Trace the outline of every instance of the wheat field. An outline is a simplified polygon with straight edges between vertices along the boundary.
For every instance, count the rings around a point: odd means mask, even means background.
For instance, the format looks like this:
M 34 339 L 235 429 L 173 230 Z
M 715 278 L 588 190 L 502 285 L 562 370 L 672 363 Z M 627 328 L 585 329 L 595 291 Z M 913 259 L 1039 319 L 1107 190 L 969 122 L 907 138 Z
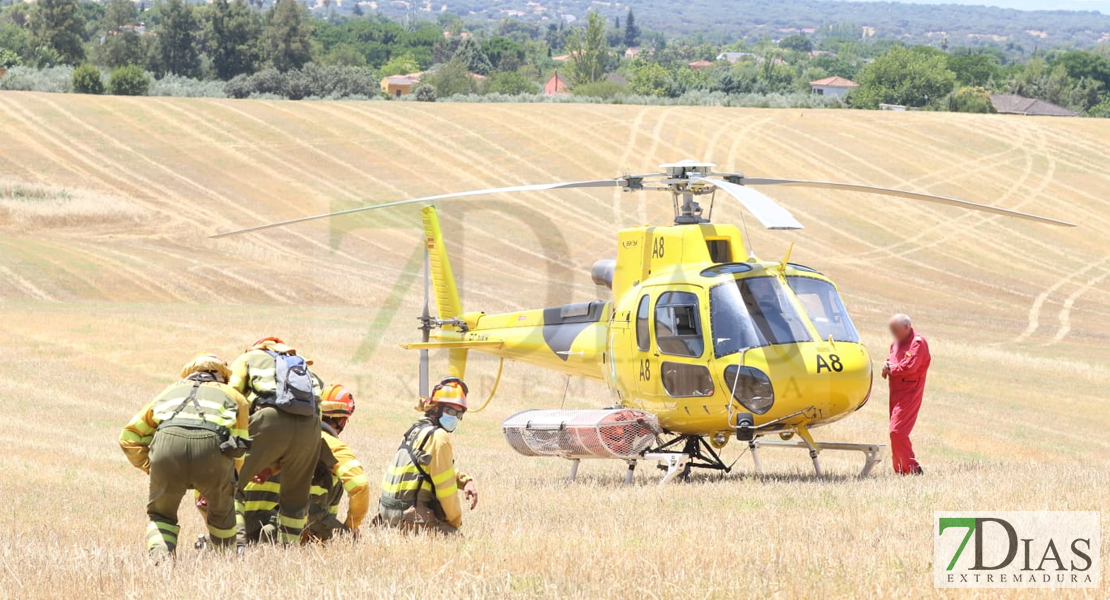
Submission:
M 798 598 L 1047 597 L 1051 592 L 933 589 L 933 510 L 1098 510 L 1108 524 L 1110 391 L 1110 121 L 945 114 L 620 106 L 251 101 L 105 97 L 2 92 L 0 96 L 0 558 L 0 598 L 94 597 L 99 598 Z M 856 480 L 857 456 L 823 455 L 828 478 L 816 481 L 804 453 L 765 450 L 766 477 L 755 477 L 739 443 L 724 449 L 733 474 L 660 487 L 655 469 L 643 464 L 631 486 L 622 485 L 623 463 L 585 462 L 576 484 L 566 485 L 566 461 L 518 457 L 502 440 L 499 423 L 527 407 L 595 408 L 611 402 L 604 387 L 511 363 L 488 410 L 469 415 L 454 438 L 458 463 L 477 478 L 482 496 L 458 539 L 408 537 L 365 527 L 359 540 L 291 550 L 255 548 L 240 560 L 187 547 L 204 526 L 190 506 L 182 506 L 182 545 L 176 565 L 150 566 L 142 552 L 146 477 L 128 464 L 114 442 L 122 425 L 198 351 L 213 350 L 230 359 L 260 336 L 279 335 L 311 357 L 324 380 L 348 384 L 359 404 L 345 437 L 376 480 L 414 412 L 416 359 L 397 345 L 414 339 L 421 297 L 419 210 L 413 206 L 216 241 L 207 235 L 259 223 L 421 195 L 526 183 L 611 177 L 687 157 L 751 175 L 841 180 L 956 196 L 1078 222 L 1070 230 L 897 200 L 787 189 L 774 195 L 808 227 L 803 232 L 760 232 L 748 218 L 751 245 L 762 258 L 779 258 L 794 241 L 793 260 L 820 269 L 836 281 L 873 356 L 883 356 L 887 315 L 907 311 L 930 341 L 935 360 L 914 441 L 927 476 L 896 478 L 885 461 L 872 478 Z M 441 214 L 467 309 L 494 312 L 604 297 L 587 272 L 595 259 L 613 256 L 619 227 L 669 221 L 670 198 L 605 191 L 566 191 L 446 203 Z M 825 441 L 886 442 L 886 389 L 880 385 L 864 410 L 814 434 Z M 473 397 L 485 399 L 498 363 L 474 357 L 469 374 Z M 1058 590 L 1051 597 L 1107 598 L 1106 579 L 1099 590 Z M 743 222 L 739 207 L 719 201 L 715 221 Z

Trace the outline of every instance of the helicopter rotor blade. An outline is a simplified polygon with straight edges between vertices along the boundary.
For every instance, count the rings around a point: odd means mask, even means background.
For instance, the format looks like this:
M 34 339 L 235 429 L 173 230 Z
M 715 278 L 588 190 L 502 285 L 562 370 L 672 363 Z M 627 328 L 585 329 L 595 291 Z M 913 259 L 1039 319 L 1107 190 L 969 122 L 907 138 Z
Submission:
M 899 197 L 936 203 L 941 204 L 1055 225 L 1069 227 L 1076 227 L 1073 223 L 1030 214 L 994 206 L 975 203 L 959 199 L 917 192 L 857 184 L 787 179 L 753 178 L 746 177 L 741 180 L 744 186 L 778 185 L 847 191 Z
M 609 179 L 584 181 L 538 184 L 476 190 L 415 198 L 366 206 L 275 222 L 213 235 L 209 238 L 220 238 L 285 226 L 315 220 L 365 211 L 412 204 L 433 202 L 439 200 L 505 193 L 529 192 L 581 188 L 610 187 L 622 187 L 625 183 L 625 179 Z
M 789 211 L 764 194 L 753 189 L 723 180 L 703 177 L 690 177 L 690 181 L 703 183 L 711 185 L 725 192 L 737 200 L 769 230 L 799 230 L 805 228 Z

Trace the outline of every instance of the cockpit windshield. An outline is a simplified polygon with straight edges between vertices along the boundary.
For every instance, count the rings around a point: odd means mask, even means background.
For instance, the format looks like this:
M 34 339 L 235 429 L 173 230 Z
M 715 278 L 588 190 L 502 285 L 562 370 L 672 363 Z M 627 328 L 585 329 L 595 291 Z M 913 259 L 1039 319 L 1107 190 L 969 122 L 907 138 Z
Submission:
M 859 336 L 834 286 L 829 282 L 811 277 L 797 276 L 788 276 L 787 282 L 805 308 L 811 321 L 824 341 L 830 338 L 836 341 L 859 343 Z
M 710 291 L 710 307 L 712 332 L 716 358 L 739 352 L 743 349 L 771 345 L 813 341 L 803 319 L 796 310 L 780 280 L 774 276 L 739 279 L 715 286 Z

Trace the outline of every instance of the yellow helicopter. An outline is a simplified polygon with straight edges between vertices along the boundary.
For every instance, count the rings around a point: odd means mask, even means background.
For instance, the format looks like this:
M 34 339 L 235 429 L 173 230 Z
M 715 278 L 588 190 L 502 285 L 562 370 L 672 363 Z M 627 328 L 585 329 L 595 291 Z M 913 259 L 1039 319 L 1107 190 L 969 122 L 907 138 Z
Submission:
M 424 203 L 426 289 L 421 342 L 402 346 L 421 351 L 421 394 L 427 394 L 428 350 L 447 350 L 451 375 L 464 378 L 469 350 L 558 371 L 607 383 L 617 405 L 597 411 L 531 410 L 511 416 L 503 425 L 506 438 L 519 453 L 532 456 L 559 456 L 574 460 L 572 480 L 581 458 L 613 458 L 629 461 L 629 479 L 638 459 L 660 460 L 668 474 L 663 481 L 696 467 L 729 472 L 717 453 L 732 437 L 747 442 L 760 472 L 759 445 L 784 445 L 808 449 L 818 475 L 823 474 L 817 455 L 823 449 L 858 450 L 866 454 L 863 476 L 879 461 L 882 445 L 822 443 L 814 440 L 811 429 L 848 416 L 868 402 L 873 386 L 873 364 L 832 281 L 817 270 L 788 261 L 761 261 L 747 251 L 739 227 L 710 223 L 716 191 L 734 198 L 767 229 L 784 230 L 804 228 L 788 211 L 752 187 L 794 186 L 892 195 L 1064 226 L 1073 224 L 1001 208 L 927 194 L 844 183 L 746 177 L 741 174 L 715 172 L 713 164 L 688 160 L 661 166 L 662 172 L 600 180 L 496 188 L 402 200 L 258 226 L 215 236 L 221 237 L 369 210 Z M 674 225 L 633 227 L 619 231 L 615 259 L 599 260 L 592 268 L 593 281 L 612 290 L 609 299 L 501 314 L 466 311 L 462 308 L 434 202 L 477 195 L 616 186 L 626 191 L 661 191 L 672 195 Z M 427 283 L 434 290 L 436 314 L 429 312 Z M 782 441 L 759 440 L 766 435 L 778 435 Z M 698 201 L 707 196 L 710 201 L 707 212 Z

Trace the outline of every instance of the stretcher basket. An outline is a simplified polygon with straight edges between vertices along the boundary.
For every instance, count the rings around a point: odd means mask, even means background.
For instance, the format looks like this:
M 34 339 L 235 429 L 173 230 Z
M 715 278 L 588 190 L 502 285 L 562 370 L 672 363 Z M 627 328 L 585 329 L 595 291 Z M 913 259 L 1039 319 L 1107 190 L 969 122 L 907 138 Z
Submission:
M 635 459 L 655 444 L 661 430 L 656 417 L 650 413 L 632 409 L 566 410 L 534 409 L 517 413 L 507 418 L 502 425 L 505 438 L 516 451 L 525 456 L 545 456 L 571 459 L 590 458 Z

